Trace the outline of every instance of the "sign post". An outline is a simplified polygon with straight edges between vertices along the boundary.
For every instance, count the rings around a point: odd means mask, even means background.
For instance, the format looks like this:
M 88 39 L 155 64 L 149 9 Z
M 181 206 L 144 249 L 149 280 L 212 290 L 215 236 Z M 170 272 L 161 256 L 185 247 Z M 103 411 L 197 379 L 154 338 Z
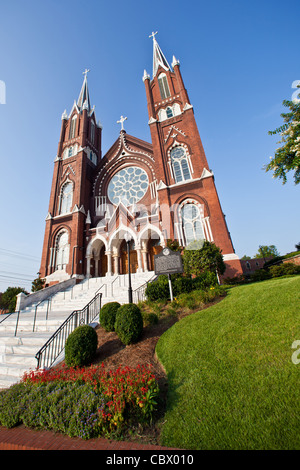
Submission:
M 168 275 L 168 279 L 170 294 L 170 298 L 173 302 L 173 293 L 171 279 L 171 274 L 179 273 L 183 273 L 183 267 L 181 255 L 179 252 L 175 252 L 170 249 L 171 248 L 165 247 L 160 254 L 154 256 L 154 260 L 155 274 L 160 275 L 164 275 L 162 274 Z

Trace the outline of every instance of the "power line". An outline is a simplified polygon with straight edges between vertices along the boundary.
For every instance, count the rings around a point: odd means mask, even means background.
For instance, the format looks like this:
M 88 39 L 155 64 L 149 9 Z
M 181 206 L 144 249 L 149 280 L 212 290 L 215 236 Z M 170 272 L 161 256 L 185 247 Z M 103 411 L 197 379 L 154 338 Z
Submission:
M 29 260 L 38 261 L 40 261 L 41 260 L 37 257 L 14 251 L 1 248 L 0 249 L 0 255 L 1 253 L 7 256 L 10 256 L 17 257 Z
M 19 277 L 15 277 L 9 276 L 0 275 L 0 278 L 5 279 L 11 279 L 16 280 L 20 281 L 18 280 L 24 281 L 31 282 L 31 280 L 27 278 L 27 279 Z
M 9 274 L 18 276 L 25 276 L 30 278 L 30 279 L 34 278 L 34 276 L 30 274 L 29 274 L 14 272 L 0 271 L 0 275 L 4 274 L 5 275 Z

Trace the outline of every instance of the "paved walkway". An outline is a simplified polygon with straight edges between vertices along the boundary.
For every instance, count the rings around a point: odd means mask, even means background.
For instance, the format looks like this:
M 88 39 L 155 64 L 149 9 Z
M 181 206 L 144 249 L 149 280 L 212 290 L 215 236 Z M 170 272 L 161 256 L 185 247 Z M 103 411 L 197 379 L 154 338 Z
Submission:
M 53 432 L 46 430 L 34 430 L 26 428 L 23 424 L 14 428 L 8 429 L 0 426 L 0 450 L 104 450 L 108 451 L 129 450 L 151 450 L 155 451 L 171 449 L 166 447 L 130 442 L 108 440 L 104 438 L 99 438 L 91 439 L 86 441 L 79 438 L 71 438 L 63 434 Z

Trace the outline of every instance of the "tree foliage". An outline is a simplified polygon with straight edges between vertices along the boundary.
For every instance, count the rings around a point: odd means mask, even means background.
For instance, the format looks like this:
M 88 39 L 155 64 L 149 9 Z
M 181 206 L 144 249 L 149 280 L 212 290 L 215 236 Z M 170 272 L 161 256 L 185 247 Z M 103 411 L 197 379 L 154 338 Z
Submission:
M 277 249 L 275 245 L 265 246 L 267 245 L 261 245 L 258 250 L 258 253 L 253 257 L 256 258 L 277 257 L 281 255 L 280 254 Z
M 14 312 L 15 310 L 16 305 L 17 295 L 22 292 L 26 294 L 27 296 L 28 292 L 26 292 L 24 288 L 16 287 L 8 287 L 5 292 L 1 295 L 0 305 L 0 309 L 1 308 L 5 310 L 9 310 L 9 312 Z
M 45 287 L 46 279 L 38 277 L 39 278 L 34 279 L 34 281 L 32 283 L 32 292 L 36 292 L 44 288 Z
M 224 273 L 226 269 L 221 250 L 215 244 L 205 240 L 202 245 L 203 246 L 199 249 L 197 243 L 195 246 L 191 244 L 185 249 L 183 254 L 184 270 L 185 274 L 190 274 L 198 276 L 205 271 L 209 271 L 214 273 L 217 271 L 219 275 Z
M 284 185 L 287 181 L 287 173 L 294 170 L 294 181 L 296 185 L 300 183 L 300 99 L 295 99 L 292 101 L 284 100 L 283 105 L 289 109 L 289 112 L 280 114 L 285 123 L 280 127 L 273 131 L 269 131 L 270 135 L 278 134 L 283 138 L 278 142 L 283 145 L 277 149 L 273 158 L 271 156 L 269 164 L 264 167 L 265 171 L 273 171 L 273 178 L 277 178 L 281 179 Z M 299 84 L 296 88 L 300 88 Z

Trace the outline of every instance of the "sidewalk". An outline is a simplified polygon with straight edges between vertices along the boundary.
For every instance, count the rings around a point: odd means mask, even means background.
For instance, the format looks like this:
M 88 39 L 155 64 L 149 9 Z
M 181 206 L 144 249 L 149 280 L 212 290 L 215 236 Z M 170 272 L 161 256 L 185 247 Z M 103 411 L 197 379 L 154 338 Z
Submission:
M 0 450 L 104 450 L 108 451 L 129 450 L 153 450 L 155 451 L 171 449 L 163 446 L 149 445 L 141 443 L 118 441 L 108 440 L 104 438 L 99 438 L 91 439 L 86 441 L 79 438 L 71 438 L 63 434 L 56 433 L 46 430 L 34 430 L 26 428 L 23 424 L 14 428 L 8 429 L 0 426 Z

